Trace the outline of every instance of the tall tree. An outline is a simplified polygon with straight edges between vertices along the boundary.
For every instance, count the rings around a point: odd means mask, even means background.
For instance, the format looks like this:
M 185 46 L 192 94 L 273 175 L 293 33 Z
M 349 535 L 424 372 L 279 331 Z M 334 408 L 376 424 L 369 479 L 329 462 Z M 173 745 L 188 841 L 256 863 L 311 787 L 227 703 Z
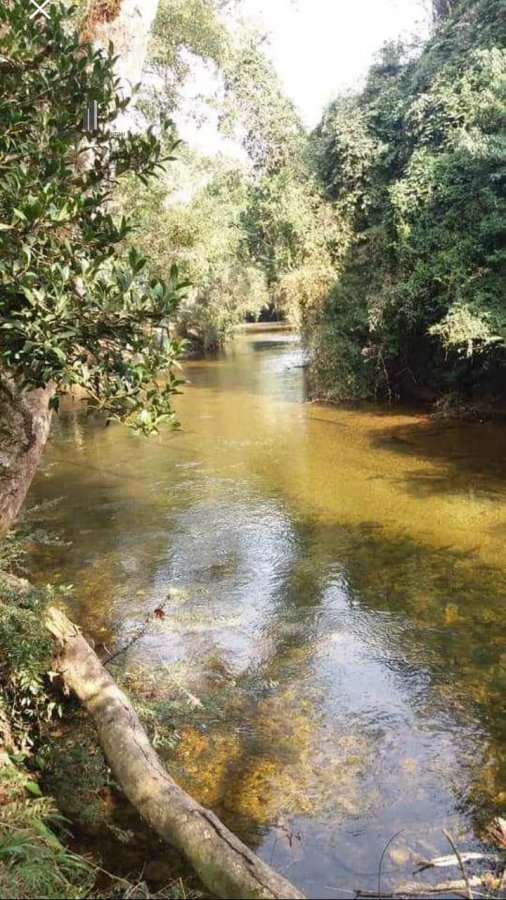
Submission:
M 501 234 L 504 228 L 503 166 L 504 142 L 504 33 L 498 0 L 461 0 L 449 16 L 440 20 L 435 34 L 420 55 L 414 56 L 400 46 L 388 45 L 370 71 L 365 89 L 354 98 L 342 98 L 327 111 L 316 133 L 318 169 L 328 196 L 347 213 L 346 255 L 329 296 L 313 323 L 314 372 L 317 394 L 337 398 L 395 394 L 456 392 L 464 397 L 488 388 L 493 394 L 504 390 L 506 319 L 502 302 L 504 253 Z
M 242 143 L 252 164 L 249 202 L 243 216 L 243 224 L 251 258 L 263 267 L 273 302 L 295 321 L 300 321 L 306 307 L 319 301 L 326 292 L 332 279 L 335 244 L 335 221 L 329 205 L 324 202 L 307 155 L 307 135 L 294 104 L 286 97 L 272 63 L 264 50 L 264 38 L 255 29 L 245 28 L 230 49 L 224 64 L 224 97 L 221 124 L 225 133 L 235 134 Z
M 119 199 L 121 207 L 133 210 L 139 225 L 135 240 L 139 247 L 149 255 L 152 270 L 157 276 L 166 277 L 172 263 L 167 260 L 167 245 L 171 248 L 171 260 L 176 261 L 181 275 L 191 284 L 177 312 L 174 325 L 178 334 L 191 342 L 194 347 L 208 350 L 221 345 L 233 326 L 243 322 L 247 314 L 256 316 L 269 301 L 263 269 L 248 255 L 242 218 L 249 201 L 249 174 L 243 165 L 220 155 L 210 157 L 185 146 L 180 152 L 178 161 L 167 173 L 165 178 L 147 187 L 128 181 Z
M 49 430 L 51 410 L 57 406 L 58 393 L 72 385 L 81 385 L 97 405 L 147 431 L 171 416 L 169 399 L 176 388 L 171 375 L 161 390 L 151 387 L 155 372 L 162 366 L 169 366 L 177 349 L 159 331 L 177 300 L 178 286 L 175 270 L 165 285 L 141 280 L 145 259 L 133 250 L 125 261 L 121 256 L 121 243 L 131 228 L 126 218 L 117 223 L 104 207 L 116 178 L 130 170 L 146 180 L 162 163 L 162 147 L 154 133 L 124 135 L 112 130 L 118 115 L 128 104 L 117 96 L 117 62 L 111 50 L 105 55 L 71 29 L 64 5 L 52 2 L 48 15 L 32 16 L 29 0 L 5 3 L 0 10 L 0 117 L 2 125 L 0 204 L 0 385 L 1 389 L 0 532 L 4 533 L 15 519 L 37 467 Z M 138 17 L 127 15 L 131 2 L 113 7 L 122 17 L 123 46 L 133 48 L 138 40 L 145 44 L 145 28 L 138 27 Z M 92 98 L 100 101 L 101 128 L 87 139 L 82 132 L 83 107 Z M 96 19 L 96 4 L 90 3 L 85 23 L 106 38 L 109 25 Z M 143 58 L 140 50 L 123 72 L 138 71 Z M 81 166 L 80 157 L 92 150 L 92 165 Z
M 457 0 L 432 0 L 432 4 L 433 16 L 436 21 L 445 17 L 450 13 L 452 7 L 456 5 Z

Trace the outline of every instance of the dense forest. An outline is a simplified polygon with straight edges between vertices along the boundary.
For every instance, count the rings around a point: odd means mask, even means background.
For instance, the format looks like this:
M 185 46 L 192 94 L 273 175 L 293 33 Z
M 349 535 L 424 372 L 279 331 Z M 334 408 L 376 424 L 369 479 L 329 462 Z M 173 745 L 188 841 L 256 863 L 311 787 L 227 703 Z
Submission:
M 194 289 L 179 318 L 184 333 L 199 334 L 205 347 L 221 341 L 229 326 L 243 320 L 245 312 L 258 315 L 267 303 L 302 328 L 310 350 L 313 396 L 336 400 L 415 398 L 452 402 L 479 396 L 500 400 L 504 387 L 504 324 L 501 294 L 504 216 L 501 171 L 504 148 L 504 39 L 498 2 L 486 0 L 437 7 L 434 34 L 425 46 L 395 44 L 383 48 L 360 93 L 338 97 L 331 103 L 314 132 L 308 134 L 281 86 L 257 35 L 223 31 L 216 8 L 214 17 L 194 15 L 198 35 L 181 34 L 181 45 L 212 60 L 220 75 L 220 128 L 241 138 L 250 167 L 186 152 L 182 171 L 171 173 L 172 182 L 136 198 L 143 223 L 141 243 L 163 270 L 164 241 L 153 229 L 153 208 L 163 206 L 163 192 L 176 190 L 183 174 L 196 186 L 190 202 L 170 201 L 163 213 L 164 235 Z M 170 9 L 172 34 L 189 26 Z M 153 49 L 154 64 L 166 69 L 169 59 Z M 169 84 L 176 104 L 175 67 L 171 59 Z
M 467 398 L 482 393 L 498 398 L 504 395 L 504 315 L 501 286 L 504 216 L 501 171 L 504 148 L 504 35 L 500 29 L 500 3 L 463 2 L 456 5 L 421 52 L 414 55 L 401 46 L 386 47 L 369 73 L 366 86 L 358 96 L 339 99 L 328 108 L 313 138 L 314 156 L 325 194 L 349 229 L 340 245 L 339 275 L 321 309 L 315 311 L 311 341 L 315 351 L 316 389 L 331 397 L 355 398 L 379 391 L 382 396 L 416 396 L 422 386 L 431 398 L 454 392 Z
M 299 334 L 304 355 L 286 370 L 304 369 L 305 400 L 328 401 L 340 410 L 378 408 L 384 416 L 407 407 L 479 418 L 503 410 L 506 387 L 506 312 L 504 301 L 505 24 L 503 0 L 433 0 L 429 38 L 400 39 L 381 48 L 357 89 L 336 95 L 310 130 L 280 81 L 262 25 L 248 17 L 243 0 L 151 0 L 140 10 L 126 0 L 49 0 L 33 12 L 34 0 L 5 0 L 0 9 L 0 806 L 0 894 L 25 900 L 37 897 L 155 897 L 144 879 L 145 857 L 163 841 L 175 846 L 198 876 L 196 896 L 303 897 L 277 870 L 277 836 L 269 856 L 260 854 L 266 782 L 297 793 L 272 750 L 262 756 L 263 723 L 243 777 L 254 801 L 250 818 L 237 816 L 244 843 L 225 826 L 236 821 L 218 804 L 216 788 L 200 784 L 202 807 L 177 758 L 169 774 L 156 752 L 188 745 L 186 769 L 211 747 L 227 781 L 227 746 L 238 766 L 245 727 L 206 745 L 208 724 L 194 724 L 206 705 L 177 682 L 166 731 L 157 725 L 156 687 L 131 704 L 119 686 L 129 688 L 128 673 L 104 667 L 118 655 L 103 643 L 93 648 L 61 612 L 74 586 L 30 586 L 26 546 L 67 547 L 38 526 L 39 505 L 26 513 L 25 500 L 34 483 L 52 425 L 64 428 L 69 402 L 82 404 L 82 420 L 114 437 L 126 424 L 129 440 L 162 438 L 178 429 L 177 401 L 186 381 L 180 367 L 197 359 L 195 395 L 211 387 L 196 422 L 213 419 L 220 351 L 245 322 L 280 321 Z M 317 742 L 307 722 L 269 705 L 279 672 L 295 680 L 286 694 L 291 703 L 311 669 L 297 638 L 297 620 L 307 614 L 307 597 L 324 593 L 324 568 L 355 605 L 389 615 L 396 631 L 396 596 L 402 595 L 421 635 L 440 616 L 436 653 L 456 670 L 487 727 L 505 665 L 498 634 L 489 643 L 486 628 L 499 622 L 500 577 L 490 560 L 471 572 L 475 552 L 460 553 L 442 528 L 439 546 L 418 544 L 401 529 L 385 538 L 377 522 L 343 488 L 327 521 L 312 496 L 295 524 L 289 549 L 278 553 L 285 592 L 296 611 L 272 657 L 259 663 L 246 687 L 216 660 L 211 677 L 227 686 L 206 720 L 212 728 L 258 706 L 271 711 L 283 763 L 293 765 L 292 724 L 307 775 Z M 116 848 L 150 824 L 144 855 L 130 870 L 104 871 L 94 845 L 90 856 L 68 838 L 68 822 L 47 785 L 56 782 L 53 741 L 81 722 L 86 709 L 98 732 L 73 759 L 86 759 L 91 807 L 106 796 L 111 809 L 127 805 L 137 832 L 108 823 Z M 314 458 L 297 444 L 308 422 L 295 431 L 294 468 L 268 443 L 268 530 L 275 534 L 274 500 L 303 484 L 308 471 L 326 496 L 335 457 L 334 443 L 318 468 L 323 439 L 313 442 Z M 251 457 L 257 423 L 255 403 L 243 437 L 217 416 L 221 456 L 244 446 L 237 470 L 252 468 L 258 498 L 267 476 Z M 492 754 L 472 783 L 489 820 L 504 807 L 500 765 Z M 339 766 L 364 777 L 360 743 L 344 735 Z M 408 495 L 437 497 L 442 483 L 421 472 L 406 477 Z M 419 663 L 414 639 L 408 638 L 391 663 L 410 678 Z M 180 139 L 183 121 L 214 135 L 209 153 Z M 495 483 L 485 497 L 492 541 L 502 534 Z M 234 565 L 221 547 L 205 571 L 225 584 Z M 279 816 L 275 824 L 291 852 L 301 837 Z M 434 679 L 451 711 L 458 706 L 431 657 Z M 149 488 L 153 511 L 165 523 L 166 510 L 159 501 L 157 471 Z M 101 506 L 78 535 L 102 534 Z M 412 435 L 395 432 L 388 440 L 414 456 Z M 506 821 L 498 818 L 492 835 L 502 854 L 506 843 Z M 186 473 L 202 463 L 180 458 L 172 444 L 164 449 Z M 163 897 L 190 896 L 172 860 L 177 880 Z M 97 128 L 83 124 L 83 109 L 95 102 L 99 112 Z M 164 605 L 156 605 L 140 635 L 166 618 Z M 462 604 L 473 620 L 473 635 L 462 638 Z M 475 611 L 484 592 L 492 598 L 488 619 Z M 279 408 L 270 426 L 276 440 L 284 436 Z M 104 586 L 115 574 L 100 570 L 101 604 L 108 604 Z M 71 407 L 77 445 L 82 446 L 81 419 Z M 381 465 L 366 463 L 367 479 L 381 479 Z M 109 482 L 131 466 L 126 450 Z M 453 497 L 458 515 L 463 477 L 458 473 Z M 490 887 L 496 897 L 505 876 L 497 869 Z M 380 458 L 386 435 L 376 431 L 373 442 Z M 106 508 L 115 488 L 97 488 Z M 482 682 L 477 675 L 482 658 L 491 666 Z M 291 673 L 294 658 L 304 674 L 300 682 Z M 314 572 L 294 548 L 314 557 Z M 450 558 L 455 597 L 446 586 Z M 490 731 L 499 744 L 502 732 L 495 719 Z M 380 487 L 378 505 L 393 513 Z M 426 552 L 430 575 L 419 583 Z M 335 789 L 323 779 L 320 800 Z M 417 768 L 406 750 L 405 772 Z M 196 534 L 184 535 L 190 556 Z M 370 580 L 371 558 L 381 571 Z M 276 612 L 284 628 L 291 616 Z M 248 512 L 246 531 L 257 527 Z

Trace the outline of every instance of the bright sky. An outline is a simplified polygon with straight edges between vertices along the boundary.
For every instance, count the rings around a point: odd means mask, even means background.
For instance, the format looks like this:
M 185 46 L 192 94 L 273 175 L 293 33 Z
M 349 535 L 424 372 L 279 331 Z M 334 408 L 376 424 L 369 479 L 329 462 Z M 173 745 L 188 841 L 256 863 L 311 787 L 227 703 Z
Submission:
M 307 125 L 311 127 L 316 125 L 326 104 L 338 93 L 349 88 L 358 87 L 375 53 L 385 41 L 395 39 L 402 35 L 424 37 L 428 34 L 429 0 L 243 0 L 242 8 L 246 14 L 260 21 L 269 38 L 268 50 L 288 96 L 294 101 Z M 176 116 L 182 138 L 204 152 L 215 152 L 219 149 L 235 156 L 242 156 L 237 145 L 218 137 L 211 115 L 206 126 L 198 128 L 195 123 Z M 206 77 L 200 72 L 194 83 L 187 86 L 189 95 L 195 92 L 195 87 L 205 89 Z
M 397 38 L 404 33 L 426 36 L 428 26 L 427 3 L 422 0 L 244 0 L 244 9 L 261 18 L 271 36 L 271 55 L 288 95 L 294 100 L 307 124 L 313 126 L 317 124 L 324 106 L 342 88 L 353 87 L 371 63 L 373 55 L 385 41 Z

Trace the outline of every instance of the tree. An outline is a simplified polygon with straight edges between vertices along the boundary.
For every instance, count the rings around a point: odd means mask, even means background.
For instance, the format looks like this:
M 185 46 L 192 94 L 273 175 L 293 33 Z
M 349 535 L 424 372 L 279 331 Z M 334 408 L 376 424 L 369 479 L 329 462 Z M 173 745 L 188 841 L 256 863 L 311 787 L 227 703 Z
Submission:
M 220 69 L 228 49 L 230 37 L 225 21 L 225 13 L 237 0 L 160 0 L 157 14 L 154 24 L 148 55 L 150 68 L 157 77 L 156 88 L 145 90 L 147 106 L 150 110 L 162 107 L 167 114 L 180 108 L 180 93 L 196 62 L 215 71 Z
M 341 98 L 328 109 L 315 135 L 318 171 L 327 195 L 345 215 L 343 241 L 347 249 L 332 290 L 311 326 L 317 394 L 342 398 L 415 394 L 422 386 L 433 392 L 456 391 L 461 395 L 503 391 L 505 386 L 506 322 L 502 300 L 504 255 L 501 234 L 505 226 L 501 168 L 504 151 L 504 76 L 506 60 L 500 26 L 499 0 L 468 0 L 457 5 L 450 16 L 441 20 L 433 37 L 418 57 L 399 45 L 388 45 L 370 70 L 364 91 L 353 98 Z
M 221 125 L 226 133 L 236 134 L 247 153 L 252 165 L 248 202 L 241 218 L 250 259 L 263 268 L 272 303 L 295 322 L 300 323 L 307 307 L 318 304 L 332 282 L 336 248 L 335 218 L 330 207 L 323 198 L 308 156 L 307 135 L 296 109 L 284 93 L 272 63 L 263 51 L 264 38 L 254 30 L 244 29 L 235 40 L 224 62 L 224 98 Z
M 248 256 L 242 217 L 248 201 L 249 174 L 244 167 L 220 155 L 210 157 L 186 147 L 180 151 L 178 162 L 166 173 L 165 178 L 146 188 L 130 179 L 125 184 L 119 199 L 120 207 L 134 209 L 139 226 L 135 239 L 140 248 L 149 255 L 152 273 L 164 278 L 171 264 L 167 262 L 167 244 L 182 276 L 192 284 L 173 319 L 177 333 L 191 341 L 193 345 L 207 350 L 220 345 L 229 334 L 231 327 L 243 321 L 248 314 L 256 316 L 269 301 L 264 273 L 258 264 Z
M 445 17 L 448 16 L 452 8 L 456 5 L 456 0 L 432 0 L 433 17 L 436 21 Z
M 2 404 L 2 447 L 0 491 L 1 531 L 7 530 L 22 503 L 47 437 L 51 408 L 58 408 L 58 394 L 77 386 L 85 391 L 91 405 L 147 433 L 174 419 L 170 402 L 178 383 L 171 368 L 180 348 L 168 338 L 169 319 L 179 300 L 182 288 L 175 266 L 165 281 L 144 277 L 146 258 L 132 247 L 126 256 L 122 248 L 132 226 L 125 216 L 118 223 L 106 206 L 117 179 L 129 171 L 145 182 L 171 158 L 176 142 L 167 121 L 160 126 L 169 153 L 164 158 L 161 142 L 151 127 L 146 134 L 121 134 L 112 129 L 119 113 L 125 110 L 129 100 L 119 98 L 113 47 L 105 54 L 82 39 L 71 26 L 63 4 L 52 2 L 48 16 L 30 17 L 29 1 L 5 3 L 0 10 L 0 115 L 3 151 L 0 190 L 0 381 Z M 83 107 L 92 99 L 99 101 L 100 128 L 90 136 L 82 133 Z M 166 372 L 162 384 L 154 381 L 161 369 Z M 90 161 L 80 164 L 83 155 Z
M 304 144 L 304 130 L 295 106 L 284 94 L 272 63 L 261 49 L 264 39 L 257 31 L 244 27 L 230 44 L 223 65 L 224 92 L 220 117 L 221 128 L 225 133 L 238 135 L 253 165 L 255 171 L 265 173 L 278 171 L 302 151 Z

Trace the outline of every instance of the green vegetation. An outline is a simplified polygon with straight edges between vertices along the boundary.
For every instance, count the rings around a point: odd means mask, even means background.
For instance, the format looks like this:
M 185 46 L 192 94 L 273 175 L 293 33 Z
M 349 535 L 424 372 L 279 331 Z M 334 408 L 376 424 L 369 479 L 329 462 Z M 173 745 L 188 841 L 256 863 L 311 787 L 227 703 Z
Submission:
M 314 133 L 308 136 L 292 103 L 284 94 L 258 31 L 238 19 L 229 3 L 194 3 L 187 15 L 177 3 L 166 0 L 158 16 L 151 57 L 165 88 L 158 100 L 151 98 L 145 108 L 176 109 L 193 54 L 212 72 L 219 87 L 208 103 L 219 111 L 220 130 L 240 142 L 250 163 L 238 165 L 188 151 L 177 179 L 187 184 L 186 196 L 178 192 L 174 177 L 144 191 L 137 187 L 137 201 L 143 207 L 142 246 L 155 257 L 159 275 L 168 272 L 167 247 L 194 287 L 178 315 L 180 332 L 207 348 L 225 339 L 229 326 L 271 305 L 302 329 L 312 357 L 311 388 L 314 396 L 338 400 L 417 397 L 463 403 L 480 395 L 499 400 L 504 389 L 506 319 L 502 305 L 504 206 L 501 177 L 504 152 L 504 53 L 499 0 L 465 0 L 434 3 L 435 32 L 425 47 L 397 44 L 383 47 L 361 93 L 341 96 L 331 103 Z
M 153 260 L 154 272 L 165 278 L 174 258 L 191 287 L 173 318 L 179 334 L 205 349 L 218 346 L 227 336 L 231 327 L 270 308 L 300 325 L 307 307 L 322 299 L 334 279 L 339 232 L 333 209 L 323 197 L 308 150 L 307 134 L 292 102 L 285 97 L 274 69 L 262 47 L 262 38 L 254 28 L 232 16 L 233 4 L 195 2 L 182 9 L 178 3 L 170 0 L 162 4 L 155 24 L 150 60 L 159 80 L 156 90 L 147 91 L 140 106 L 148 118 L 156 111 L 176 111 L 182 88 L 189 73 L 188 57 L 194 57 L 214 75 L 217 94 L 207 98 L 194 114 L 205 116 L 217 111 L 220 132 L 243 147 L 245 159 L 241 162 L 186 149 L 179 152 L 179 160 L 162 180 L 145 188 L 127 181 L 119 199 L 120 209 L 134 209 L 140 225 L 135 241 Z
M 406 397 L 428 387 L 432 395 L 451 391 L 465 397 L 483 393 L 500 397 L 504 390 L 506 323 L 502 297 L 504 206 L 501 177 L 504 154 L 504 90 L 506 65 L 499 0 L 462 0 L 440 23 L 432 39 L 418 56 L 400 45 L 386 47 L 370 71 L 363 93 L 338 99 L 329 106 L 313 137 L 315 161 L 328 198 L 348 226 L 342 235 L 346 250 L 334 287 L 322 307 L 316 310 L 309 328 L 309 341 L 314 350 L 314 391 L 321 396 L 349 400 L 373 395 Z
M 59 392 L 78 386 L 86 391 L 90 404 L 146 432 L 173 418 L 169 401 L 178 385 L 171 368 L 180 348 L 167 337 L 168 322 L 182 291 L 175 266 L 163 282 L 142 278 L 147 260 L 133 247 L 127 255 L 121 249 L 132 225 L 126 216 L 116 221 L 106 205 L 117 179 L 129 171 L 145 182 L 171 158 L 176 144 L 167 121 L 160 124 L 167 155 L 153 129 L 145 134 L 118 134 L 113 130 L 115 118 L 129 103 L 117 98 L 112 46 L 107 58 L 67 27 L 64 7 L 53 2 L 49 19 L 30 18 L 28 1 L 4 5 L 0 11 L 1 57 L 0 115 L 3 149 L 0 195 L 0 359 L 3 390 L 13 392 L 54 384 L 55 408 Z M 97 99 L 101 112 L 101 130 L 85 136 L 80 128 L 84 97 Z M 154 378 L 162 368 L 168 373 L 162 385 L 154 386 Z
M 2 896 L 16 900 L 29 897 L 60 898 L 83 898 L 88 896 L 94 880 L 92 871 L 85 861 L 67 851 L 57 837 L 53 828 L 61 824 L 61 817 L 50 798 L 29 796 L 38 785 L 26 772 L 7 758 L 0 761 L 0 797 L 2 804 L 2 817 L 0 827 L 0 889 Z
M 177 853 L 169 854 L 152 832 L 144 826 L 117 787 L 98 743 L 94 727 L 72 698 L 62 695 L 61 680 L 51 668 L 54 645 L 43 625 L 43 614 L 48 605 L 62 602 L 72 589 L 68 586 L 36 588 L 13 572 L 22 571 L 26 545 L 44 536 L 25 520 L 19 530 L 10 533 L 0 550 L 0 895 L 14 900 L 76 898 L 144 897 L 159 896 L 176 899 L 202 896 L 198 882 L 188 876 L 187 868 Z M 139 710 L 147 724 L 155 718 L 151 706 L 144 704 Z M 80 838 L 86 841 L 86 856 L 73 851 Z M 113 871 L 103 868 L 106 862 Z
M 254 261 L 261 265 L 266 277 L 271 300 L 282 312 L 298 325 L 302 320 L 309 305 L 317 305 L 333 281 L 339 234 L 333 211 L 323 198 L 315 177 L 308 153 L 307 136 L 293 104 L 284 96 L 272 64 L 262 51 L 258 36 L 246 34 L 231 54 L 225 76 L 225 90 L 223 122 L 228 131 L 235 123 L 239 130 L 244 148 L 252 164 L 248 206 L 242 220 L 249 253 Z
M 150 111 L 161 105 L 166 112 L 172 113 L 180 108 L 182 91 L 186 81 L 191 72 L 193 63 L 197 60 L 212 68 L 221 66 L 226 56 L 229 44 L 229 35 L 222 16 L 233 4 L 235 0 L 160 0 L 157 15 L 153 26 L 149 62 L 163 83 L 163 92 L 157 86 L 148 96 L 147 104 Z
M 95 879 L 88 863 L 68 851 L 60 840 L 65 832 L 65 823 L 53 799 L 43 795 L 38 780 L 37 751 L 50 722 L 62 715 L 61 697 L 52 689 L 51 656 L 51 640 L 42 627 L 41 614 L 54 592 L 35 589 L 25 582 L 2 572 L 0 576 L 0 644 L 2 651 L 0 662 L 0 739 L 5 749 L 0 750 L 0 890 L 2 896 L 16 898 L 38 897 L 57 898 L 78 898 L 88 896 Z M 11 537 L 9 553 L 12 562 L 14 541 Z
M 139 224 L 135 239 L 136 244 L 149 255 L 151 271 L 158 277 L 165 278 L 170 265 L 167 261 L 167 246 L 171 247 L 171 259 L 176 261 L 180 274 L 190 283 L 174 317 L 174 322 L 180 335 L 206 350 L 220 346 L 229 334 L 232 326 L 242 323 L 247 315 L 258 315 L 269 299 L 264 271 L 248 256 L 241 219 L 247 207 L 248 189 L 246 174 L 240 166 L 223 157 L 205 157 L 185 147 L 164 180 L 146 190 L 128 181 L 118 201 L 121 207 L 129 206 Z
M 113 129 L 130 102 L 119 98 L 113 45 L 106 54 L 90 43 L 96 26 L 113 20 L 121 7 L 117 0 L 94 0 L 71 10 L 53 0 L 47 16 L 30 17 L 30 0 L 5 0 L 0 13 L 0 521 L 20 508 L 4 498 L 26 492 L 44 444 L 42 421 L 24 403 L 41 388 L 52 392 L 45 423 L 64 392 L 79 390 L 88 406 L 147 435 L 175 422 L 172 402 L 181 382 L 174 373 L 188 337 L 198 350 L 219 348 L 237 324 L 273 309 L 301 329 L 311 360 L 312 396 L 336 401 L 418 398 L 461 404 L 481 398 L 502 403 L 506 386 L 506 313 L 502 296 L 504 253 L 505 58 L 501 0 L 433 0 L 434 32 L 425 47 L 394 44 L 383 47 L 360 92 L 335 98 L 311 135 L 285 94 L 257 30 L 241 19 L 241 4 L 232 0 L 161 0 L 148 54 L 156 83 L 140 99 L 137 113 L 157 125 L 123 134 Z M 9 574 L 19 571 L 19 539 L 10 532 L 0 549 L 0 801 L 0 894 L 15 897 L 82 897 L 99 893 L 94 867 L 66 848 L 65 822 L 50 796 L 41 796 L 43 779 L 68 793 L 73 765 L 81 764 L 84 784 L 66 809 L 82 827 L 109 813 L 114 786 L 102 756 L 71 744 L 62 752 L 63 776 L 53 765 L 49 731 L 67 710 L 53 684 L 50 641 L 42 627 L 42 612 L 56 592 L 36 589 Z M 244 774 L 244 807 L 255 823 L 264 821 L 270 791 L 269 819 L 281 806 L 277 790 L 299 790 L 293 809 L 307 812 L 313 750 L 304 715 L 294 743 L 306 748 L 289 784 L 282 781 L 283 757 L 271 760 L 269 747 Z M 181 146 L 170 116 L 178 114 L 195 63 L 212 75 L 216 91 L 193 109 L 216 117 L 221 132 L 242 146 L 242 161 Z M 174 767 L 216 750 L 199 729 L 172 685 L 155 706 L 146 703 L 145 720 L 167 720 L 152 736 L 172 753 Z M 407 599 L 431 614 L 431 606 L 419 592 L 417 548 L 377 544 L 373 548 L 391 582 L 399 550 Z M 503 659 L 489 655 L 490 681 L 484 692 L 462 661 L 468 694 L 485 707 L 499 702 Z M 458 603 L 433 608 L 432 616 L 452 628 L 465 604 L 478 609 L 477 590 L 464 595 Z M 217 748 L 223 779 L 231 759 L 241 760 L 242 746 L 232 734 Z M 100 129 L 88 135 L 80 128 L 84 103 L 93 98 L 100 106 Z M 359 585 L 363 605 L 373 590 L 375 607 L 381 579 L 361 587 L 361 560 L 356 558 L 349 590 Z M 201 778 L 196 764 L 192 775 L 204 801 L 217 802 L 217 781 Z M 20 459 L 36 448 L 37 459 L 14 474 L 8 452 L 18 441 Z M 287 734 L 287 717 L 265 701 L 265 716 Z M 112 818 L 105 827 L 123 843 L 130 832 Z M 504 799 L 491 766 L 489 777 L 499 813 Z M 25 421 L 21 437 L 12 426 L 12 409 Z M 233 781 L 227 795 L 228 809 L 237 812 Z M 433 571 L 444 570 L 448 555 L 433 560 Z M 221 701 L 237 702 L 237 683 Z M 208 709 L 190 694 L 190 710 Z M 332 557 L 353 556 L 346 543 Z M 121 876 L 114 890 L 125 891 L 130 883 Z
M 60 394 L 79 387 L 90 405 L 146 434 L 174 420 L 170 401 L 179 383 L 172 370 L 181 346 L 169 337 L 170 317 L 180 301 L 184 287 L 174 264 L 164 281 L 146 276 L 147 259 L 134 247 L 124 247 L 133 226 L 128 216 L 114 217 L 110 198 L 120 179 L 130 173 L 145 183 L 172 158 L 177 142 L 169 122 L 162 116 L 158 132 L 120 134 L 113 130 L 116 117 L 129 103 L 118 98 L 113 46 L 104 55 L 78 34 L 64 5 L 53 2 L 48 16 L 31 17 L 29 1 L 3 3 L 0 12 L 0 120 L 2 127 L 0 198 L 0 389 L 2 397 L 0 492 L 0 527 L 10 522 L 9 494 L 29 485 L 30 470 L 4 464 L 3 451 L 17 441 L 7 409 L 21 410 L 27 433 L 19 436 L 19 456 L 30 453 L 46 409 L 33 416 L 26 402 L 37 388 L 51 388 L 50 408 L 58 409 Z M 9 532 L 0 552 L 0 741 L 0 894 L 11 897 L 86 897 L 97 880 L 93 865 L 67 850 L 65 825 L 52 797 L 43 795 L 38 781 L 50 723 L 63 715 L 61 692 L 52 689 L 51 642 L 42 625 L 44 607 L 56 598 L 53 590 L 37 590 L 6 572 L 19 566 L 18 538 Z M 97 99 L 101 112 L 101 129 L 88 136 L 80 129 L 84 99 Z M 122 879 L 122 894 L 132 886 Z

